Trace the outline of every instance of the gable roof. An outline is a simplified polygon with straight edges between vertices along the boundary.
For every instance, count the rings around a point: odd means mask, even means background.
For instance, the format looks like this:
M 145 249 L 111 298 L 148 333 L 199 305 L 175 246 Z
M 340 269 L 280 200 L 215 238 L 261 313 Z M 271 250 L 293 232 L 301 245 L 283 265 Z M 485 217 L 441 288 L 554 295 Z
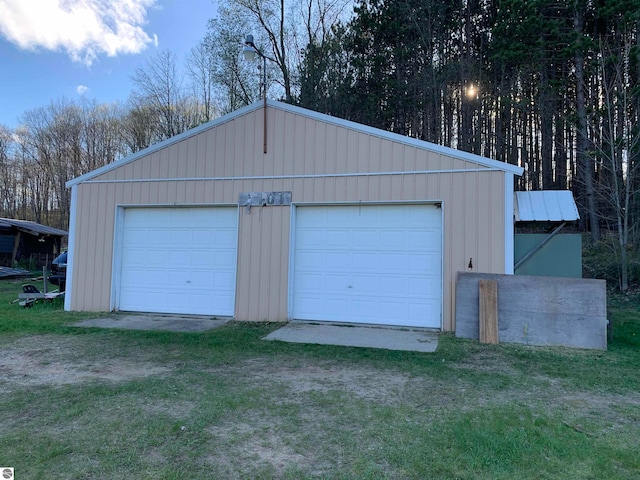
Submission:
M 453 157 L 495 170 L 500 170 L 517 175 L 523 174 L 523 168 L 452 148 L 413 138 L 320 113 L 292 105 L 272 100 L 267 100 L 268 108 L 273 108 L 362 133 L 425 150 Z M 218 126 L 231 121 L 241 116 L 263 108 L 263 102 L 259 101 L 158 143 L 138 152 L 75 178 L 66 183 L 67 188 L 89 180 L 134 161 L 140 158 Z

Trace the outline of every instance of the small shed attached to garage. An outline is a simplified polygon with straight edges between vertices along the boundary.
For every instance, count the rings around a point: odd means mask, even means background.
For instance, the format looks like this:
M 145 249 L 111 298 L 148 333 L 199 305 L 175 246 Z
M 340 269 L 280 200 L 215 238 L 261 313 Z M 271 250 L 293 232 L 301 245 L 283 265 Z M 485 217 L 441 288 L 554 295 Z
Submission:
M 66 310 L 110 311 L 114 310 L 228 316 L 241 320 L 263 321 L 308 320 L 422 327 L 452 330 L 456 272 L 513 273 L 513 176 L 521 174 L 522 168 L 269 100 L 266 112 L 261 101 L 68 182 L 72 190 Z
M 514 212 L 515 228 L 514 251 L 514 274 L 519 275 L 528 275 L 582 278 L 582 236 L 578 233 L 563 233 L 564 227 L 574 223 L 580 218 L 571 190 L 521 191 L 514 193 Z

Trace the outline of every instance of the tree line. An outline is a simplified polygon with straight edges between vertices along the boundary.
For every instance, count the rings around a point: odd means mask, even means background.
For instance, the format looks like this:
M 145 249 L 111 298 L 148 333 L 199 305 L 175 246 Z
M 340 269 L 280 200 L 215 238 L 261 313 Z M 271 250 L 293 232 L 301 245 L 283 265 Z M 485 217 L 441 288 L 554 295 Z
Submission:
M 64 228 L 67 222 L 69 197 L 64 181 L 257 100 L 260 94 L 261 63 L 252 65 L 242 60 L 241 51 L 245 35 L 251 33 L 259 49 L 268 56 L 266 76 L 269 96 L 321 112 L 524 167 L 524 175 L 516 181 L 518 190 L 572 189 L 582 215 L 579 227 L 596 243 L 605 234 L 614 234 L 616 254 L 622 257 L 640 244 L 638 189 L 640 134 L 640 2 L 636 0 L 450 0 L 223 0 L 203 39 L 184 60 L 186 75 L 180 76 L 176 56 L 165 50 L 138 69 L 132 79 L 133 92 L 124 105 L 100 105 L 87 101 L 60 101 L 24 115 L 17 130 L 0 129 L 0 173 L 3 183 L 0 199 L 3 215 L 30 218 Z

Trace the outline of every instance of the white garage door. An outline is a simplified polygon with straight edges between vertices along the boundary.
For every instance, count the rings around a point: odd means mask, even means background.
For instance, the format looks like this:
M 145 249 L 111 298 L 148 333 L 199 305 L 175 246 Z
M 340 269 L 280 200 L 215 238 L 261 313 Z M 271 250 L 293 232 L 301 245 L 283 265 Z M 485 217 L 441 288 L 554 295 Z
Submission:
M 442 288 L 442 209 L 435 205 L 396 205 L 372 206 L 310 206 L 296 208 L 292 289 L 292 315 L 294 319 L 441 328 Z
M 237 208 L 221 207 L 217 208 L 125 208 L 122 226 L 121 259 L 117 306 L 120 310 L 148 312 L 232 316 L 234 312 L 236 273 Z

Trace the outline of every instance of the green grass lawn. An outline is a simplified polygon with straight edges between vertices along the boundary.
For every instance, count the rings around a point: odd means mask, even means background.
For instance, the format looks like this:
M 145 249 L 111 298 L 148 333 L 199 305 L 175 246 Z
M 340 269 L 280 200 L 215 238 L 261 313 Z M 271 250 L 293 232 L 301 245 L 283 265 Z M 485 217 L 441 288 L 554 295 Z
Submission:
M 607 352 L 503 345 L 489 346 L 443 334 L 437 352 L 431 354 L 339 347 L 290 344 L 260 340 L 279 325 L 232 322 L 217 330 L 195 334 L 70 328 L 69 323 L 95 314 L 63 312 L 61 302 L 38 304 L 29 310 L 10 303 L 20 290 L 20 282 L 0 281 L 0 466 L 15 467 L 17 479 L 118 479 L 122 478 L 187 479 L 257 478 L 414 479 L 640 479 L 640 301 L 617 298 L 610 303 L 615 336 Z

